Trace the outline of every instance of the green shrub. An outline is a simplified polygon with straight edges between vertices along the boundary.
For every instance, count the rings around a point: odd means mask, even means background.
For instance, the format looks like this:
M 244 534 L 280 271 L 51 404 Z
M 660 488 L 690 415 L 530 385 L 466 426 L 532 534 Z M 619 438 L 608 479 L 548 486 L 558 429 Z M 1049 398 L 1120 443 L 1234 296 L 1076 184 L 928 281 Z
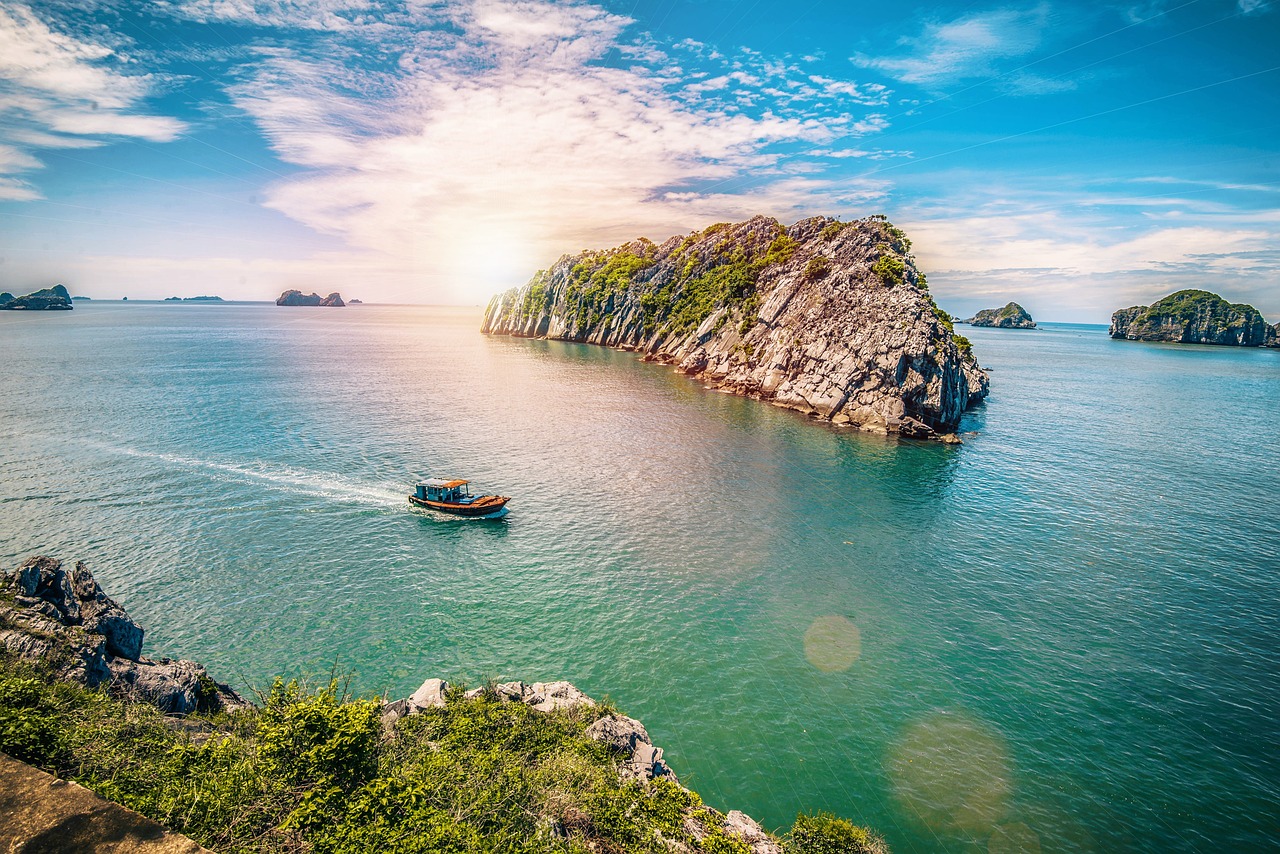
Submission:
M 972 347 L 971 341 L 963 335 L 955 334 L 952 338 L 962 359 L 968 360 L 973 358 Z
M 831 269 L 831 261 L 821 254 L 810 259 L 805 268 L 803 275 L 805 279 L 811 281 L 823 278 L 829 274 Z
M 829 813 L 821 812 L 814 814 L 799 814 L 786 841 L 786 850 L 792 854 L 888 854 L 889 849 L 883 839 L 867 829 Z
M 897 255 L 885 254 L 877 260 L 872 267 L 872 271 L 887 288 L 902 284 L 905 280 L 905 264 Z

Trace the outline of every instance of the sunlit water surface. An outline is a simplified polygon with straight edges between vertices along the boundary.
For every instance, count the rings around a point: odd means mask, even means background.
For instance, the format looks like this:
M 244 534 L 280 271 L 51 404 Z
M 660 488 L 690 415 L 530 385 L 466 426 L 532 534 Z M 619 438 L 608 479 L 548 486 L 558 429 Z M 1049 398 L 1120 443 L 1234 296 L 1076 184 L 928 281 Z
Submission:
M 964 447 L 906 443 L 841 432 L 767 405 L 708 391 L 671 371 L 601 347 L 480 336 L 477 310 L 362 306 L 336 311 L 271 306 L 90 303 L 58 314 L 0 313 L 0 556 L 7 567 L 36 552 L 88 561 L 108 591 L 146 626 L 149 654 L 191 657 L 238 685 L 264 686 L 273 675 L 351 673 L 359 690 L 404 697 L 424 678 L 567 680 L 642 719 L 683 780 L 719 809 L 741 808 L 773 827 L 787 826 L 800 808 L 830 810 L 880 828 L 896 851 L 1249 851 L 1271 846 L 1280 830 L 1280 664 L 1278 660 L 1280 351 L 1113 343 L 1101 328 L 1050 324 L 1036 332 L 966 329 L 993 378 L 990 401 L 966 418 Z M 478 487 L 514 496 L 503 521 L 461 521 L 409 508 L 409 483 L 425 473 L 469 477 Z

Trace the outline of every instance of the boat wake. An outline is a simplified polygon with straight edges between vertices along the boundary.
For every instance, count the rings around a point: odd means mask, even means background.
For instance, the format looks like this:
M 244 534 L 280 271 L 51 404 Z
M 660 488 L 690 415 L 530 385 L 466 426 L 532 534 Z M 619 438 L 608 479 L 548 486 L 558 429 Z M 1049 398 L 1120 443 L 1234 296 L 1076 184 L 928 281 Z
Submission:
M 332 473 L 287 467 L 249 466 L 211 461 L 174 454 L 154 452 L 102 444 L 103 449 L 128 456 L 160 461 L 171 465 L 207 473 L 213 479 L 258 484 L 277 491 L 330 500 L 388 508 L 400 508 L 404 502 L 403 494 L 385 486 L 350 481 Z

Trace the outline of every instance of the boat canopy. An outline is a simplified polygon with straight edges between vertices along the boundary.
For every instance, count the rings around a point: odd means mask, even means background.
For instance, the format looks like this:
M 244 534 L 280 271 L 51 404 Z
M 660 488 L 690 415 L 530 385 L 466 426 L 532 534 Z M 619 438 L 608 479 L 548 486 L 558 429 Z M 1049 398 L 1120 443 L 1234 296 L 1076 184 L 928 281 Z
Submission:
M 438 488 L 449 489 L 466 485 L 470 482 L 468 480 L 456 479 L 449 480 L 441 478 L 427 478 L 420 481 L 418 485 L 433 488 Z

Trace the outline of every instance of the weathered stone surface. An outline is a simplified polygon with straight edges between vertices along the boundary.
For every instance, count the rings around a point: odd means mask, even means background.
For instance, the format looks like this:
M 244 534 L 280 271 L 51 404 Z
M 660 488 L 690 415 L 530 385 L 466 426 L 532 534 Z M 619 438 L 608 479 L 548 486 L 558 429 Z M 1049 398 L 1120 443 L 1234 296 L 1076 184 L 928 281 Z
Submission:
M 1009 302 L 1001 309 L 984 309 L 964 322 L 976 327 L 986 327 L 1020 329 L 1036 329 L 1036 324 L 1029 313 L 1021 306 L 1015 302 Z
M 549 683 L 535 682 L 532 686 L 532 692 L 543 697 L 543 701 L 531 705 L 540 711 L 550 711 L 562 708 L 570 708 L 580 705 L 595 706 L 594 700 L 566 681 L 558 681 Z
M 304 294 L 298 290 L 291 289 L 284 291 L 276 301 L 277 306 L 310 306 L 343 307 L 346 306 L 339 293 L 335 292 L 323 298 L 316 293 Z
M 630 757 L 634 755 L 639 744 L 652 744 L 649 735 L 640 721 L 621 715 L 611 714 L 597 720 L 586 729 L 585 733 L 588 737 L 603 743 L 616 753 Z
M 953 335 L 950 318 L 936 308 L 914 264 L 905 235 L 878 217 L 844 224 L 826 217 L 807 218 L 785 230 L 775 219 L 757 217 L 745 223 L 717 225 L 686 238 L 674 237 L 659 245 L 643 239 L 605 252 L 566 256 L 522 287 L 495 297 L 488 306 L 482 332 L 581 341 L 641 352 L 645 359 L 673 365 L 710 387 L 768 401 L 818 417 L 881 433 L 893 432 L 905 414 L 939 432 L 951 432 L 965 409 L 986 397 L 989 381 L 964 342 Z
M 448 683 L 444 680 L 432 678 L 425 681 L 407 701 L 411 710 L 420 710 L 435 706 L 443 706 L 445 702 L 445 693 L 448 689 Z
M 66 782 L 0 753 L 0 851 L 31 854 L 70 854 L 74 852 L 94 852 L 98 854 L 213 854 L 188 838 L 165 830 L 161 825 L 124 807 L 105 800 L 78 784 Z
M 737 838 L 747 845 L 754 854 L 783 854 L 784 850 L 778 840 L 771 836 L 754 820 L 749 816 L 737 810 L 732 810 L 723 818 L 722 827 L 726 833 Z
M 39 290 L 21 297 L 15 297 L 7 292 L 0 294 L 0 309 L 7 310 L 73 310 L 73 304 L 71 296 L 63 285 L 59 284 L 52 287 Z
M 23 659 L 54 665 L 61 677 L 93 688 L 104 683 L 115 693 L 139 696 L 168 713 L 184 715 L 196 711 L 239 708 L 248 704 L 229 687 L 213 680 L 201 665 L 190 661 L 152 660 L 141 655 L 144 631 L 122 608 L 103 591 L 84 562 L 79 562 L 69 574 L 56 559 L 42 556 L 27 559 L 0 581 L 0 591 L 12 594 L 12 606 L 0 606 L 0 644 Z
M 1243 346 L 1263 346 L 1276 337 L 1276 328 L 1268 326 L 1260 313 L 1250 305 L 1228 303 L 1216 294 L 1201 290 L 1182 290 L 1174 293 L 1149 306 L 1138 306 L 1117 310 L 1112 317 L 1110 332 L 1111 338 L 1146 341 Z

